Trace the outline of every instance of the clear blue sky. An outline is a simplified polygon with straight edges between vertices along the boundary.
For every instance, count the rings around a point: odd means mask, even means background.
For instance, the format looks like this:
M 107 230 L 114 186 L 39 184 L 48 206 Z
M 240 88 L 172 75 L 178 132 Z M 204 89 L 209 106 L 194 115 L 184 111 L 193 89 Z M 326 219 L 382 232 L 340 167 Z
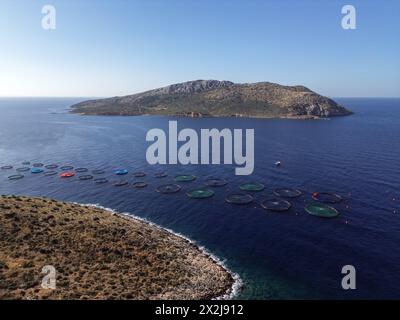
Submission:
M 108 96 L 129 94 L 173 83 L 197 79 L 215 79 L 242 82 L 268 81 L 291 85 L 302 84 L 319 93 L 333 97 L 346 96 L 400 96 L 400 0 L 318 0 L 254 0 L 250 1 L 240 0 L 109 0 L 0 0 L 0 96 Z M 46 4 L 55 5 L 57 12 L 57 30 L 47 32 L 41 28 L 41 7 Z M 341 28 L 341 7 L 346 4 L 353 4 L 357 10 L 357 30 L 345 30 Z

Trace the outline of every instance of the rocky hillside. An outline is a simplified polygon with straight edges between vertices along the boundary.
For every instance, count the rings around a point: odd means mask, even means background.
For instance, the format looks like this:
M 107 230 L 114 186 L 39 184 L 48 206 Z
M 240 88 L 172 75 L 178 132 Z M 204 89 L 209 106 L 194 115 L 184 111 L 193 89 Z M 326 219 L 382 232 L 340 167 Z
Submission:
M 230 273 L 189 241 L 147 223 L 97 208 L 62 202 L 49 199 L 18 196 L 0 196 L 0 299 L 157 299 L 210 299 L 229 293 L 234 281 Z M 45 275 L 41 269 L 49 264 L 55 268 L 55 288 L 50 289 L 42 286 Z
M 206 80 L 196 80 L 169 86 L 127 96 L 85 101 L 72 106 L 72 112 L 88 115 L 171 115 L 199 117 L 203 116 L 238 117 L 283 118 L 314 118 L 349 115 L 351 112 L 331 99 L 320 95 L 303 86 L 287 86 L 266 82 L 247 84 L 238 84 L 228 81 Z

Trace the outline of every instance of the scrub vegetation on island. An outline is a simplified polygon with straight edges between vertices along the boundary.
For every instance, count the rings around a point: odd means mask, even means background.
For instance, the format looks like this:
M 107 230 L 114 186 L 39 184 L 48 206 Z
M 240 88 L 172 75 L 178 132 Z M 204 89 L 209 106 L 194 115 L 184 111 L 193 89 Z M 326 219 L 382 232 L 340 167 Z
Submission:
M 233 276 L 219 263 L 188 240 L 140 220 L 114 213 L 92 206 L 85 206 L 43 198 L 35 198 L 19 196 L 0 196 L 0 299 L 208 299 L 220 297 L 231 293 L 234 282 Z M 43 274 L 41 269 L 45 266 L 53 266 L 56 271 L 56 286 L 54 290 L 42 287 Z
M 129 116 L 148 115 L 180 116 L 195 117 L 241 117 L 309 119 L 349 115 L 353 113 L 331 99 L 320 95 L 303 86 L 286 86 L 268 82 L 238 84 L 228 81 L 206 80 L 197 80 L 175 84 L 141 93 L 125 96 L 85 101 L 76 104 L 71 107 L 71 112 L 87 115 L 125 115 Z

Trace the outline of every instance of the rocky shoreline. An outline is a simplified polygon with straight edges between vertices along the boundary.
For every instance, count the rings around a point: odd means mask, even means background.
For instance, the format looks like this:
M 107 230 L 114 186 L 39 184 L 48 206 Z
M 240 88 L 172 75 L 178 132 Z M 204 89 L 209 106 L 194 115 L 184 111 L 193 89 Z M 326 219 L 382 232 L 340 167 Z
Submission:
M 194 116 L 189 114 L 180 114 L 162 115 L 160 114 L 155 116 L 162 117 L 185 118 L 234 118 L 257 119 L 264 119 L 287 120 L 330 120 L 330 117 L 321 117 L 310 115 L 291 115 L 269 116 L 254 116 L 240 115 L 236 115 L 226 116 L 228 115 L 219 116 L 211 115 L 207 114 L 207 115 L 203 114 Z M 105 113 L 101 116 L 111 116 L 109 117 L 118 116 L 122 116 L 145 117 L 150 117 L 156 115 L 148 114 L 129 115 L 123 114 L 119 115 L 110 113 L 110 114 Z M 79 113 L 72 110 L 72 113 L 82 116 L 96 116 L 99 114 L 93 114 Z
M 239 278 L 225 268 L 223 264 L 207 252 L 194 244 L 188 239 L 140 219 L 111 211 L 100 207 L 63 202 L 50 199 L 18 196 L 0 196 L 0 299 L 205 299 L 230 298 L 240 283 Z M 51 265 L 56 269 L 56 289 L 49 289 L 42 286 L 43 277 L 42 268 Z

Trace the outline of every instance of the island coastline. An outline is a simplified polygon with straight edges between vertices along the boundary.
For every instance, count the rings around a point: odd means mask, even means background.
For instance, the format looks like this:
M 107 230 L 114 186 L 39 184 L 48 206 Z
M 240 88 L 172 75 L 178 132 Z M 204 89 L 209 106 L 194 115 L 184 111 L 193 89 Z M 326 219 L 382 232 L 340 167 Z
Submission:
M 240 277 L 228 269 L 225 263 L 189 238 L 129 213 L 121 213 L 111 209 L 92 204 L 82 204 L 58 201 L 52 199 L 20 196 L 0 196 L 0 217 L 3 229 L 0 239 L 0 272 L 2 276 L 0 287 L 0 296 L 4 299 L 175 299 L 230 299 L 236 295 L 241 285 Z M 53 265 L 59 273 L 56 290 L 43 289 L 39 283 L 42 278 L 41 269 L 45 264 Z M 46 235 L 45 239 L 39 234 L 38 230 Z M 93 274 L 97 279 L 94 284 Z M 142 285 L 135 285 L 138 280 Z

